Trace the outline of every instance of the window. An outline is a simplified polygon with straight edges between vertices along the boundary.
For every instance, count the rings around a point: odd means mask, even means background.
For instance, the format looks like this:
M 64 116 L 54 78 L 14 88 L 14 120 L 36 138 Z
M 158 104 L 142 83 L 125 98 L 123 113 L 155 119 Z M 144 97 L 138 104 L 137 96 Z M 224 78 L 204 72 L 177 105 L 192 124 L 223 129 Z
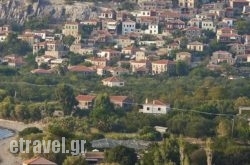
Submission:
M 150 110 L 149 106 L 148 108 L 147 106 L 147 110 Z
M 161 111 L 161 108 L 158 108 L 158 111 Z

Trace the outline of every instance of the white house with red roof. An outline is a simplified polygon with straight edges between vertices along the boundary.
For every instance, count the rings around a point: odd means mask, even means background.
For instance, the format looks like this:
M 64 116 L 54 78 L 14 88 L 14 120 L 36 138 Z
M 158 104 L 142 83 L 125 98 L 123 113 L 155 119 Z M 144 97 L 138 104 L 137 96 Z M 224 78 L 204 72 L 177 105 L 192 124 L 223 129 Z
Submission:
M 130 107 L 131 107 L 132 103 L 132 100 L 127 96 L 109 96 L 111 103 L 113 103 L 116 108 L 122 108 L 126 109 Z M 93 108 L 94 100 L 95 102 L 96 96 L 94 95 L 78 95 L 76 98 L 77 101 L 79 102 L 78 107 L 82 109 L 89 109 Z
M 169 110 L 170 112 L 170 104 L 165 103 L 159 100 L 153 100 L 152 102 L 148 102 L 148 99 L 146 99 L 145 104 L 142 105 L 142 109 L 139 110 L 139 112 L 151 114 L 166 114 Z
M 116 108 L 122 108 L 126 109 L 130 108 L 132 104 L 132 100 L 127 96 L 110 96 L 110 101 L 114 104 Z
M 126 84 L 125 83 L 123 80 L 116 76 L 112 76 L 114 77 L 110 77 L 102 80 L 102 82 L 104 86 L 113 87 L 122 87 Z
M 91 109 L 93 106 L 94 101 L 96 97 L 97 96 L 91 95 L 79 95 L 76 97 L 76 101 L 77 100 L 79 104 L 78 105 L 79 108 L 84 109 Z

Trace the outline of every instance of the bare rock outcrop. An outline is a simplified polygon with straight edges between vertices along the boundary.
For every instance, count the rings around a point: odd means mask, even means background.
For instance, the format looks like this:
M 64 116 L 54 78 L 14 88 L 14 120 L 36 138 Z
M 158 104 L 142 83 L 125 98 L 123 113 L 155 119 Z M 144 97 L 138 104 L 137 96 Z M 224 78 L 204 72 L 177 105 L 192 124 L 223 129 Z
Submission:
M 15 21 L 19 23 L 23 23 L 30 18 L 33 17 L 41 18 L 48 17 L 54 20 L 62 21 L 63 20 L 73 21 L 77 19 L 82 19 L 88 16 L 91 11 L 91 10 L 94 5 L 91 3 L 81 3 L 65 4 L 64 1 L 56 0 L 4 0 L 0 1 L 0 19 L 8 21 Z

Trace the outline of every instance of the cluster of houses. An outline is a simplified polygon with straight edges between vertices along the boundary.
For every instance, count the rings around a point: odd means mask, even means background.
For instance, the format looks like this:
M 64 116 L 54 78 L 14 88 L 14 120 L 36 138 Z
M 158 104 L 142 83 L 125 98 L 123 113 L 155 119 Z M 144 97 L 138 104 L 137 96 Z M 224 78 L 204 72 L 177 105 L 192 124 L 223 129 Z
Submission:
M 162 102 L 163 101 L 157 100 L 153 100 L 150 102 L 146 99 L 144 104 L 139 105 L 140 107 L 139 112 L 151 114 L 166 114 L 169 110 L 170 112 L 170 104 Z M 132 99 L 127 96 L 110 96 L 110 102 L 114 104 L 115 108 L 121 108 L 125 110 L 127 110 L 131 108 L 132 106 L 136 104 L 137 103 L 134 103 Z M 96 96 L 94 95 L 78 95 L 77 97 L 76 95 L 76 100 L 79 102 L 78 107 L 81 109 L 86 109 L 90 110 L 94 107 L 93 106 Z
M 119 11 L 112 8 L 102 8 L 92 11 L 87 19 L 74 22 L 67 22 L 63 24 L 61 33 L 57 33 L 52 29 L 47 29 L 36 31 L 26 29 L 18 38 L 27 42 L 32 46 L 34 55 L 37 55 L 36 62 L 38 65 L 38 69 L 32 70 L 32 73 L 41 74 L 49 74 L 53 73 L 53 69 L 59 65 L 68 62 L 67 55 L 69 51 L 88 57 L 85 61 L 91 63 L 92 67 L 74 66 L 68 66 L 68 71 L 79 72 L 87 75 L 92 74 L 104 75 L 110 71 L 114 77 L 124 73 L 145 74 L 160 74 L 164 72 L 173 72 L 176 61 L 182 60 L 192 67 L 196 66 L 193 60 L 193 52 L 203 52 L 209 45 L 201 42 L 201 37 L 204 36 L 203 30 L 210 30 L 216 34 L 216 40 L 221 43 L 226 44 L 230 50 L 226 52 L 220 51 L 212 53 L 208 68 L 213 69 L 219 68 L 219 64 L 223 62 L 233 65 L 236 63 L 250 62 L 249 52 L 250 50 L 249 35 L 240 35 L 234 27 L 236 20 L 234 17 L 235 10 L 241 11 L 242 17 L 248 18 L 249 8 L 249 0 L 232 0 L 213 3 L 207 3 L 210 1 L 204 0 L 200 1 L 196 0 L 179 0 L 177 5 L 170 0 L 140 0 L 131 2 L 137 3 L 138 9 L 131 11 L 123 10 Z M 3 59 L 11 64 L 9 65 L 18 67 L 25 64 L 24 60 L 19 58 L 15 55 L 10 55 L 12 58 Z M 5 26 L 0 27 L 0 42 L 4 41 L 11 31 L 10 26 Z M 63 36 L 71 36 L 75 39 L 73 45 L 65 45 L 62 40 Z M 174 49 L 178 52 L 174 60 L 162 60 L 162 56 L 168 56 Z M 87 37 L 83 37 L 82 33 L 87 33 L 81 29 L 85 26 L 95 27 L 88 33 Z M 181 38 L 187 37 L 188 42 L 185 48 L 181 48 Z M 178 30 L 184 35 L 178 38 L 173 38 L 174 34 Z M 98 45 L 107 45 L 114 44 L 114 47 L 102 48 Z M 166 44 L 165 37 L 173 39 L 173 42 Z M 44 63 L 50 68 L 46 70 L 41 68 Z M 147 49 L 152 45 L 156 47 L 155 51 Z M 127 64 L 130 68 L 122 68 L 123 64 Z M 152 36 L 150 37 L 142 37 L 146 35 Z M 115 63 L 116 67 L 112 67 Z
M 216 51 L 211 54 L 207 67 L 212 70 L 216 70 L 221 68 L 221 63 L 226 63 L 233 66 L 238 63 L 245 63 L 250 62 L 250 35 L 243 35 L 239 34 L 235 27 L 235 13 L 239 12 L 245 20 L 249 18 L 250 4 L 250 0 L 239 0 L 219 1 L 211 3 L 207 0 L 179 0 L 177 4 L 170 0 L 141 0 L 135 1 L 131 0 L 130 3 L 136 3 L 136 10 L 131 11 L 123 10 L 115 10 L 115 8 L 96 8 L 91 11 L 86 19 L 73 22 L 66 22 L 61 25 L 61 32 L 57 32 L 53 29 L 35 30 L 26 29 L 22 34 L 18 35 L 18 39 L 28 42 L 33 49 L 33 53 L 38 67 L 30 72 L 37 74 L 53 74 L 58 66 L 62 65 L 66 65 L 67 71 L 87 75 L 92 75 L 96 74 L 101 76 L 110 75 L 102 80 L 102 84 L 109 87 L 122 87 L 127 84 L 121 77 L 122 74 L 153 75 L 175 72 L 176 64 L 179 61 L 183 61 L 191 67 L 195 67 L 198 63 L 194 59 L 194 55 L 207 49 L 209 44 L 203 43 L 204 31 L 209 30 L 215 34 L 215 40 L 219 43 L 225 44 L 229 49 L 226 51 Z M 21 57 L 17 55 L 8 55 L 1 60 L 14 67 L 19 67 L 25 64 L 25 60 Z M 68 55 L 70 51 L 79 56 L 85 56 L 84 62 L 90 64 L 91 66 L 81 64 L 75 65 L 69 65 L 69 60 Z M 166 113 L 168 105 L 153 100 L 152 105 L 159 104 L 167 107 L 159 108 L 142 108 L 142 112 Z M 87 96 L 82 97 L 78 96 L 81 108 L 89 108 L 94 98 Z M 5 25 L 0 28 L 0 42 L 4 42 L 11 31 L 10 26 Z M 74 39 L 73 43 L 69 45 L 63 42 L 63 38 L 71 35 Z M 173 60 L 166 60 L 170 58 L 162 58 L 169 56 L 172 52 L 176 52 Z M 122 99 L 126 99 L 122 97 L 117 97 L 121 99 L 118 104 L 113 100 L 114 103 L 123 106 Z M 187 43 L 183 48 L 182 38 L 187 38 Z M 84 31 L 85 27 L 93 28 L 89 31 Z M 166 43 L 166 38 L 171 38 L 171 42 Z M 179 32 L 182 35 L 175 35 Z M 87 100 L 91 98 L 91 102 Z

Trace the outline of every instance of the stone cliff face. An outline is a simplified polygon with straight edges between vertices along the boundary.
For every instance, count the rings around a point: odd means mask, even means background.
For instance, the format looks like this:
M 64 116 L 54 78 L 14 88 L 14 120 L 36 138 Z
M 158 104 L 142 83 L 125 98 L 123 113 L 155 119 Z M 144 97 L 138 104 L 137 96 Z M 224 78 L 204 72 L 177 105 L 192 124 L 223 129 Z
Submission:
M 24 23 L 24 21 L 29 19 L 31 17 L 39 17 L 37 18 L 47 17 L 51 18 L 54 20 L 62 21 L 63 20 L 73 21 L 76 19 L 82 19 L 88 16 L 91 11 L 93 4 L 91 3 L 75 3 L 71 5 L 64 4 L 63 1 L 57 0 L 34 0 L 32 3 L 32 0 L 4 0 L 0 1 L 0 19 L 10 21 L 15 21 L 19 23 Z

